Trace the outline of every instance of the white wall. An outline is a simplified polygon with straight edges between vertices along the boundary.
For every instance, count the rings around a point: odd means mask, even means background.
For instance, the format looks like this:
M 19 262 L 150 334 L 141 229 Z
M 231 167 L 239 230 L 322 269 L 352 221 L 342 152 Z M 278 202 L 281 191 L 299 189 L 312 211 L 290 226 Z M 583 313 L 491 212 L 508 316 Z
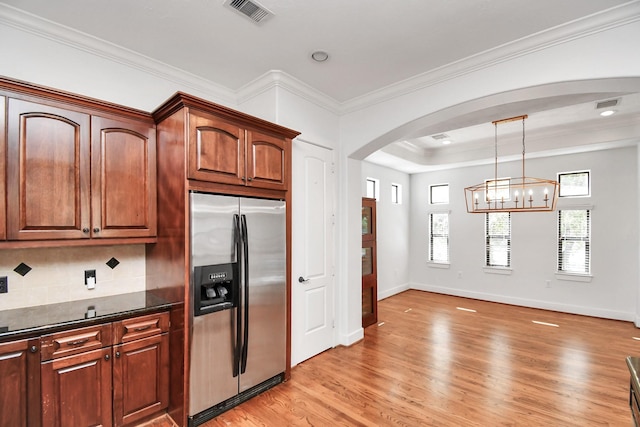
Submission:
M 410 175 L 364 161 L 361 168 L 362 178 L 362 196 L 366 198 L 366 177 L 379 179 L 380 187 L 380 194 L 376 205 L 377 233 L 377 272 L 378 300 L 385 298 L 403 291 L 409 288 L 409 243 L 410 229 L 409 224 L 411 200 L 410 193 Z M 401 204 L 391 204 L 391 183 L 400 185 L 402 190 Z
M 623 19 L 615 24 L 599 26 L 595 31 L 578 32 L 569 37 L 561 37 L 553 42 L 529 46 L 521 51 L 501 56 L 492 52 L 486 62 L 478 63 L 472 57 L 470 64 L 462 63 L 447 75 L 426 75 L 418 88 L 342 115 L 340 123 L 341 154 L 355 162 L 402 136 L 418 130 L 426 130 L 428 134 L 446 131 L 446 122 L 478 110 L 540 97 L 583 92 L 597 93 L 615 89 L 607 83 L 617 84 L 616 78 L 640 77 L 640 57 L 637 53 L 636 40 L 640 40 L 640 20 Z M 549 297 L 542 300 L 546 305 L 598 309 L 591 304 L 602 295 L 600 312 L 630 318 L 632 312 L 640 319 L 640 308 L 633 303 L 640 300 L 637 267 L 633 266 L 620 274 L 617 283 L 629 278 L 627 285 L 619 285 L 611 295 L 605 297 L 603 288 L 587 287 L 576 289 L 571 283 L 552 284 Z M 503 278 L 477 283 L 467 282 L 467 291 L 489 296 L 499 296 L 503 291 L 511 298 L 519 298 L 523 303 L 540 299 L 540 295 L 525 289 L 519 294 L 514 294 Z M 360 174 L 347 172 L 346 194 L 341 197 L 341 202 L 361 197 Z M 459 279 L 432 271 L 429 275 L 430 286 L 447 287 L 455 291 Z M 361 214 L 358 204 L 345 204 L 346 222 L 356 227 Z M 340 247 L 358 248 L 360 236 L 343 232 Z M 350 261 L 350 278 L 360 274 L 361 266 Z M 481 178 L 482 173 L 469 169 L 471 184 Z M 421 234 L 420 224 L 411 223 L 411 235 Z M 412 197 L 412 221 L 416 221 L 414 213 L 421 205 Z M 415 180 L 411 183 L 413 195 L 418 191 L 422 183 Z M 638 218 L 635 212 L 629 220 L 632 227 L 637 228 Z M 532 267 L 519 267 L 519 271 L 533 270 L 537 257 L 531 260 Z M 361 305 L 353 301 L 347 310 L 356 311 Z M 575 299 L 569 296 L 585 290 L 587 295 Z M 457 231 L 466 237 L 472 230 L 462 229 Z M 411 253 L 425 250 L 411 245 Z M 434 181 L 445 182 L 445 178 L 434 175 Z M 624 88 L 637 93 L 640 86 Z M 420 277 L 420 273 L 411 271 L 410 278 Z M 526 274 L 517 276 L 526 282 L 530 282 Z M 604 265 L 593 272 L 600 275 Z M 470 184 L 458 183 L 458 188 Z M 536 287 L 541 277 L 536 276 Z M 571 169 L 563 166 L 557 170 Z M 455 282 L 447 284 L 452 277 Z
M 0 54 L 3 59 L 0 63 L 0 75 L 91 97 L 151 112 L 176 92 L 180 90 L 231 107 L 235 107 L 235 97 L 231 91 L 215 84 L 177 70 L 169 69 L 166 65 L 141 59 L 140 55 L 136 55 L 129 61 L 111 46 L 95 39 L 83 38 L 77 33 L 64 30 L 56 26 L 49 28 L 46 21 L 30 23 L 39 26 L 42 34 L 33 31 L 27 26 L 27 30 L 9 25 L 14 17 L 19 20 L 32 18 L 16 16 L 12 13 L 7 21 L 0 20 Z M 48 30 L 57 36 L 55 40 L 47 35 Z M 0 19 L 5 11 L 0 3 Z M 114 50 L 114 54 L 110 57 L 105 53 Z
M 635 320 L 636 298 L 639 279 L 637 265 L 639 253 L 637 210 L 638 174 L 636 146 L 594 152 L 526 160 L 527 176 L 556 179 L 556 173 L 590 169 L 592 184 L 591 198 L 563 198 L 558 201 L 558 209 L 572 205 L 592 205 L 592 280 L 588 282 L 560 280 L 556 277 L 557 229 L 557 213 L 512 213 L 511 275 L 493 274 L 484 271 L 484 214 L 467 214 L 464 197 L 464 187 L 482 183 L 485 179 L 493 177 L 493 165 L 460 168 L 413 175 L 411 181 L 411 260 L 410 275 L 412 288 L 501 302 L 624 320 Z M 426 262 L 428 243 L 427 215 L 430 210 L 441 210 L 443 205 L 428 205 L 429 184 L 450 183 L 450 204 L 445 208 L 450 210 L 450 269 L 430 267 Z M 512 162 L 508 164 L 498 163 L 501 170 L 519 171 L 519 162 Z M 520 176 L 516 174 L 507 174 L 503 176 Z

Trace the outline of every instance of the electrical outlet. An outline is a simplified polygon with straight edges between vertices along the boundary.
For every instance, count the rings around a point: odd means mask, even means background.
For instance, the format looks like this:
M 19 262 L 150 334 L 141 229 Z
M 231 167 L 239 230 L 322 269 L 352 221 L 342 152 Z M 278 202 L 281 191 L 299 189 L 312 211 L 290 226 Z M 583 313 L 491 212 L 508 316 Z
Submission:
M 0 278 L 0 293 L 7 293 L 8 291 L 8 278 L 7 276 L 3 276 L 1 277 Z
M 90 278 L 93 278 L 93 284 L 95 284 L 96 280 L 96 270 L 85 270 L 84 273 L 84 284 L 87 285 L 89 284 Z

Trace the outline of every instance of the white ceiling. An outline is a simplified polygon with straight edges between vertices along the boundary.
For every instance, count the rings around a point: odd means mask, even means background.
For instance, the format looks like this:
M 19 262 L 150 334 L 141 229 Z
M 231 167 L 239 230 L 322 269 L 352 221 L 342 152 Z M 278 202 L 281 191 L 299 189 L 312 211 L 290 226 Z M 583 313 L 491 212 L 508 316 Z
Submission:
M 629 2 L 625 0 L 446 0 L 257 0 L 274 15 L 258 24 L 226 6 L 223 0 L 3 0 L 5 4 L 144 55 L 236 91 L 272 70 L 281 70 L 324 94 L 340 104 L 351 102 L 388 86 L 535 34 Z M 454 123 L 446 133 L 453 139 L 453 145 L 486 140 L 494 131 L 489 122 L 457 130 Z M 429 155 L 439 148 L 429 136 L 413 137 L 407 141 L 401 141 L 384 151 Z M 579 99 L 580 106 L 567 110 L 566 100 L 557 106 L 565 109 L 562 115 L 547 113 L 547 125 L 556 126 L 561 119 L 567 122 L 578 120 L 578 114 L 593 113 L 592 100 Z M 329 53 L 329 59 L 322 63 L 315 63 L 309 56 L 318 49 Z M 640 110 L 637 96 L 622 102 L 629 113 Z M 418 170 L 405 165 L 403 160 L 392 166 L 409 172 Z M 389 153 L 378 152 L 376 156 L 389 158 Z

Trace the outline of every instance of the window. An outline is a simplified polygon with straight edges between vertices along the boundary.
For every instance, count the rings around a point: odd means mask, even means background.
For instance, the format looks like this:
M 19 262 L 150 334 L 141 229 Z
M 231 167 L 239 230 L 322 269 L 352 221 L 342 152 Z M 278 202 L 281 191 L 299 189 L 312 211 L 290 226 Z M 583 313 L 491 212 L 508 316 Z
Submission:
M 449 184 L 439 184 L 437 185 L 430 185 L 430 204 L 449 204 Z
M 429 261 L 436 263 L 449 263 L 449 225 L 448 221 L 449 217 L 449 213 L 430 213 L 429 218 Z
M 511 224 L 510 212 L 495 212 L 486 214 L 486 267 L 493 267 L 510 268 Z
M 591 225 L 589 209 L 576 209 L 572 210 L 558 210 L 558 272 L 576 274 L 590 274 L 590 227 Z
M 580 171 L 578 172 L 570 172 L 558 174 L 558 179 L 560 186 L 559 197 L 590 197 L 590 171 Z
M 488 201 L 505 201 L 510 200 L 510 178 L 501 178 L 503 179 L 491 180 L 485 180 L 485 193 Z
M 392 182 L 391 187 L 391 200 L 392 204 L 401 204 L 402 202 L 402 186 L 398 184 L 393 184 Z
M 366 197 L 371 198 L 378 200 L 379 198 L 379 181 L 378 179 L 370 178 L 366 178 Z

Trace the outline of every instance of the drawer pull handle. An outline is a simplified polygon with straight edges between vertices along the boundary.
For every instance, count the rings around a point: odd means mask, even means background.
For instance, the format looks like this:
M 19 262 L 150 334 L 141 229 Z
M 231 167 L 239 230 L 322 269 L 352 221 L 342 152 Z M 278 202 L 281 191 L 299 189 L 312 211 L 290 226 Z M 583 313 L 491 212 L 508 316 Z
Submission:
M 81 345 L 89 341 L 89 339 L 87 338 L 83 339 L 82 339 L 74 341 L 67 343 L 68 346 L 76 346 Z
M 133 331 L 138 332 L 143 331 L 148 329 L 152 326 L 150 325 L 144 325 L 146 326 L 141 326 L 133 329 L 135 330 Z

